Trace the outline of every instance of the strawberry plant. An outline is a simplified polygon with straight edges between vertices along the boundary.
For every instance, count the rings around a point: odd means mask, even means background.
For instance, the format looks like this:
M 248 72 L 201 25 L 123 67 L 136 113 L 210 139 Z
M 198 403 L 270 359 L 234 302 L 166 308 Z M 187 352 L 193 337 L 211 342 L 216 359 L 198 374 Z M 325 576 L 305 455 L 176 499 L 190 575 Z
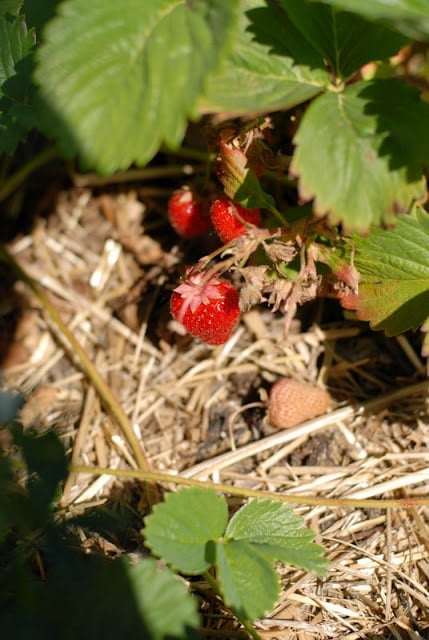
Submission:
M 276 500 L 253 500 L 244 505 L 228 522 L 228 510 L 226 500 L 211 489 L 191 488 L 168 495 L 165 502 L 158 504 L 146 519 L 143 534 L 150 549 L 175 569 L 189 575 L 202 574 L 255 638 L 260 637 L 251 629 L 250 621 L 259 618 L 272 609 L 279 594 L 280 585 L 273 567 L 274 561 L 282 561 L 321 575 L 325 572 L 327 563 L 323 556 L 323 548 L 313 543 L 313 533 L 302 527 L 302 519 Z M 204 513 L 204 518 L 192 518 L 192 514 Z M 216 570 L 216 578 L 209 571 L 213 566 Z
M 139 636 L 153 640 L 198 638 L 197 600 L 177 577 L 177 571 L 190 576 L 203 575 L 254 638 L 260 637 L 250 623 L 273 607 L 279 594 L 280 583 L 273 566 L 274 561 L 281 561 L 323 575 L 327 565 L 323 548 L 313 542 L 314 533 L 302 527 L 302 520 L 280 502 L 268 499 L 248 501 L 229 521 L 227 500 L 209 488 L 184 489 L 168 495 L 146 518 L 142 532 L 148 547 L 171 568 L 159 565 L 154 558 L 141 557 L 133 562 L 124 556 L 113 561 L 96 553 L 88 555 L 77 549 L 74 527 L 89 531 L 116 530 L 113 514 L 67 517 L 58 506 L 59 492 L 67 474 L 67 460 L 59 440 L 52 432 L 41 436 L 14 425 L 8 433 L 23 461 L 18 470 L 0 447 L 0 488 L 3 496 L 0 505 L 0 558 L 2 569 L 0 580 L 0 618 L 4 632 L 10 637 L 23 638 L 31 631 L 32 637 L 41 638 L 48 632 L 54 637 L 113 637 L 125 630 L 133 637 Z M 72 619 L 67 615 L 71 609 L 75 612 Z
M 6 198 L 33 169 L 57 153 L 104 174 L 149 162 L 160 149 L 179 149 L 189 120 L 205 119 L 204 135 L 218 162 L 214 170 L 227 197 L 238 207 L 263 210 L 265 235 L 236 250 L 237 261 L 226 260 L 225 270 L 239 269 L 246 290 L 242 308 L 263 300 L 286 313 L 286 332 L 297 306 L 320 294 L 337 296 L 343 306 L 390 335 L 424 325 L 428 315 L 426 167 L 429 162 L 427 48 L 429 37 L 428 8 L 418 0 L 410 0 L 388 5 L 381 0 L 282 0 L 278 2 L 259 0 L 193 3 L 176 0 L 153 0 L 137 7 L 131 0 L 114 8 L 97 1 L 88 6 L 81 0 L 57 1 L 38 15 L 29 1 L 5 0 L 0 5 L 2 35 L 0 125 L 0 152 L 11 155 L 35 128 L 56 146 L 44 148 L 11 175 L 4 171 L 0 197 Z M 248 265 L 262 267 L 254 273 L 242 271 L 253 252 L 258 253 Z M 185 237 L 197 229 L 181 231 L 176 218 L 173 224 Z M 283 183 L 284 195 L 272 186 Z M 220 234 L 223 242 L 232 236 Z
M 262 302 L 285 316 L 285 337 L 298 307 L 320 296 L 336 297 L 343 308 L 390 336 L 421 328 L 429 335 L 429 214 L 427 210 L 427 168 L 429 164 L 429 5 L 421 0 L 240 0 L 153 0 L 107 3 L 102 0 L 53 0 L 36 9 L 31 0 L 0 0 L 0 201 L 12 196 L 30 173 L 55 156 L 74 167 L 104 175 L 143 166 L 172 152 L 184 158 L 205 158 L 209 180 L 217 180 L 221 210 L 211 209 L 221 246 L 189 268 L 171 296 L 171 313 L 192 335 L 215 347 L 229 340 L 241 313 Z M 300 528 L 293 515 L 268 502 L 249 503 L 227 524 L 224 504 L 216 495 L 184 492 L 170 498 L 146 519 L 146 543 L 172 567 L 190 575 L 203 572 L 245 625 L 273 605 L 278 590 L 271 562 L 284 559 L 306 569 L 321 570 L 320 554 L 307 545 L 311 536 L 306 532 L 295 549 L 288 536 Z M 165 214 L 178 234 L 190 240 L 209 231 L 209 218 L 200 218 L 199 194 L 192 188 L 177 198 L 173 195 Z M 183 504 L 192 501 L 208 520 L 192 519 L 193 531 L 176 523 L 175 516 L 190 519 Z M 243 594 L 241 586 L 253 573 L 267 588 Z M 188 123 L 201 123 L 197 148 L 187 146 Z M 278 523 L 287 530 L 287 551 Z M 157 573 L 152 563 L 144 576 Z M 429 353 L 429 341 L 426 337 L 423 351 Z M 49 499 L 43 515 L 49 518 Z M 130 441 L 135 443 L 134 431 L 130 428 Z M 136 457 L 142 469 L 146 459 Z

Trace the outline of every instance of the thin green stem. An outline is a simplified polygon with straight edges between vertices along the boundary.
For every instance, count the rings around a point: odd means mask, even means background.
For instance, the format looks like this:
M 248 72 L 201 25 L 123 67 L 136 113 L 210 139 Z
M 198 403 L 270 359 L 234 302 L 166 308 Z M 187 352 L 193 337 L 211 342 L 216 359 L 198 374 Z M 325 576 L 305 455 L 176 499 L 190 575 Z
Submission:
M 261 636 L 257 632 L 249 620 L 241 616 L 233 609 L 231 609 L 232 612 L 249 634 L 254 640 L 262 640 Z M 223 597 L 217 582 L 209 572 L 207 570 L 201 574 L 207 582 L 211 587 L 216 594 L 223 600 Z
M 311 506 L 325 506 L 333 508 L 339 508 L 394 509 L 411 509 L 424 506 L 429 507 L 429 497 L 423 498 L 383 499 L 362 499 L 317 497 L 305 495 L 290 495 L 273 492 L 240 488 L 235 486 L 194 479 L 166 473 L 147 472 L 138 470 L 112 469 L 77 465 L 70 468 L 71 472 L 93 475 L 106 475 L 150 481 L 161 483 L 168 483 L 181 486 L 211 488 L 217 492 L 236 496 L 243 499 L 254 498 L 264 499 L 268 498 L 281 501 L 288 504 Z
M 27 163 L 23 165 L 13 174 L 3 181 L 2 185 L 0 187 L 0 202 L 4 200 L 25 181 L 26 178 L 34 171 L 45 164 L 57 155 L 57 150 L 55 146 L 51 146 L 46 148 L 38 154 L 32 157 Z
M 276 218 L 284 228 L 289 226 L 289 224 L 287 221 L 276 207 L 272 206 L 271 205 L 268 209 Z
M 212 152 L 204 151 L 191 148 L 187 147 L 181 147 L 178 149 L 162 149 L 165 153 L 186 159 L 202 162 L 206 162 L 211 163 L 216 160 L 216 154 Z
M 28 274 L 23 270 L 5 248 L 0 244 L 0 259 L 7 263 L 24 283 L 28 286 L 41 303 L 45 311 L 62 335 L 68 342 L 75 355 L 79 360 L 81 368 L 89 379 L 100 396 L 106 408 L 116 420 L 132 450 L 139 468 L 145 472 L 150 472 L 150 466 L 140 443 L 134 431 L 130 422 L 112 391 L 96 369 L 86 353 L 62 319 L 56 309 L 47 298 L 44 293 Z

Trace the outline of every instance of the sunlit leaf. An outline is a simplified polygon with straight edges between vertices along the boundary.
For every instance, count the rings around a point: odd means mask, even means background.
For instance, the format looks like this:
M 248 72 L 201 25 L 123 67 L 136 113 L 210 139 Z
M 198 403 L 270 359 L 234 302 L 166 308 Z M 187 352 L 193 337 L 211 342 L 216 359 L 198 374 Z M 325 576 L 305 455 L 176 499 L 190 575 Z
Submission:
M 359 289 L 357 294 L 346 298 L 344 306 L 356 310 L 359 318 L 370 322 L 372 328 L 385 331 L 387 335 L 395 335 L 410 329 L 415 330 L 424 323 L 429 314 L 429 214 L 417 206 L 414 214 L 400 217 L 395 228 L 387 230 L 374 228 L 367 237 L 362 238 L 356 234 L 352 239 L 354 247 L 354 264 L 360 275 Z
M 143 533 L 147 544 L 157 556 L 161 557 L 173 567 L 178 570 L 188 574 L 199 574 L 213 564 L 213 542 L 223 535 L 228 519 L 228 511 L 225 499 L 209 489 L 191 488 L 178 491 L 167 495 L 165 501 L 156 505 L 151 513 L 145 520 L 145 526 Z
M 216 563 L 219 582 L 220 582 L 225 603 L 241 616 L 247 619 L 254 619 L 259 618 L 273 608 L 278 597 L 280 588 L 279 579 L 273 567 L 273 563 L 253 545 L 243 540 L 238 540 L 225 543 L 219 542 L 216 547 Z
M 329 83 L 329 77 L 322 57 L 303 34 L 299 32 L 282 9 L 274 3 L 267 3 L 260 0 L 241 0 L 240 5 L 241 11 L 240 20 L 233 38 L 233 48 L 217 72 L 209 77 L 205 96 L 201 103 L 201 109 L 207 111 L 216 111 L 223 110 L 235 113 L 257 112 L 288 108 L 305 101 L 321 92 Z
M 312 531 L 303 527 L 303 520 L 280 502 L 281 501 L 267 500 L 252 500 L 241 508 L 231 519 L 226 529 L 225 536 L 237 540 L 246 540 L 260 553 L 264 554 L 273 561 L 281 561 L 321 575 L 325 572 L 327 565 L 327 560 L 323 557 L 324 549 L 320 546 L 313 543 L 314 535 Z
M 414 200 L 425 199 L 426 185 L 423 176 L 423 166 L 429 162 L 429 105 L 420 101 L 418 93 L 398 79 L 355 83 L 342 92 L 329 92 L 315 100 L 306 111 L 295 138 L 296 149 L 291 165 L 291 173 L 299 177 L 299 192 L 303 200 L 314 199 L 314 212 L 320 216 L 328 215 L 332 223 L 342 222 L 347 229 L 367 230 L 371 224 L 392 223 L 398 213 L 407 211 Z
M 150 160 L 163 143 L 176 148 L 181 142 L 188 118 L 196 117 L 196 100 L 202 91 L 207 75 L 217 64 L 221 51 L 228 45 L 230 29 L 236 17 L 236 0 L 225 2 L 214 0 L 193 3 L 182 0 L 125 0 L 119 3 L 100 0 L 70 0 L 60 4 L 57 15 L 47 26 L 39 53 L 39 64 L 35 75 L 49 119 L 44 122 L 47 133 L 58 136 L 63 153 L 79 155 L 84 166 L 90 166 L 105 174 L 134 163 L 143 164 Z

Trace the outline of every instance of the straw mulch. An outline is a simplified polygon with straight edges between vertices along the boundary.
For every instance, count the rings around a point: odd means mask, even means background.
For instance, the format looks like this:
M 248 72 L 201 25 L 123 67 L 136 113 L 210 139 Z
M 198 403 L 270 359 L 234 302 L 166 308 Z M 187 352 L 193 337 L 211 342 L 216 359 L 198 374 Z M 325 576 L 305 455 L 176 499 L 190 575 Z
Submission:
M 279 603 L 268 617 L 254 624 L 262 637 L 300 639 L 429 638 L 429 508 L 336 508 L 322 503 L 325 498 L 387 499 L 428 496 L 429 429 L 425 364 L 419 357 L 418 335 L 390 339 L 369 330 L 366 324 L 343 319 L 341 309 L 324 300 L 302 309 L 286 342 L 282 337 L 283 318 L 262 307 L 246 314 L 228 344 L 213 349 L 189 338 L 169 316 L 168 299 L 183 260 L 191 260 L 195 249 L 179 242 L 165 222 L 165 193 L 147 190 L 99 193 L 86 188 L 74 188 L 59 194 L 56 208 L 47 219 L 38 220 L 31 233 L 16 239 L 9 248 L 20 265 L 38 282 L 112 390 L 139 436 L 152 470 L 270 492 L 321 498 L 318 505 L 299 504 L 295 508 L 326 548 L 331 567 L 323 579 L 289 567 L 279 566 L 283 589 Z M 21 415 L 24 424 L 57 429 L 75 464 L 123 469 L 137 468 L 132 452 L 60 334 L 29 290 L 18 281 L 10 298 L 17 311 L 14 339 L 10 335 L 4 364 L 6 385 L 25 393 L 27 400 Z M 284 376 L 327 386 L 336 402 L 331 413 L 289 430 L 275 433 L 266 420 L 264 405 L 271 383 Z M 118 494 L 121 501 L 136 499 L 132 481 L 105 475 L 71 474 L 61 502 L 66 509 L 88 509 Z M 212 637 L 234 637 L 236 627 L 223 610 L 205 611 L 205 624 Z M 145 511 L 144 491 L 139 492 L 142 519 Z

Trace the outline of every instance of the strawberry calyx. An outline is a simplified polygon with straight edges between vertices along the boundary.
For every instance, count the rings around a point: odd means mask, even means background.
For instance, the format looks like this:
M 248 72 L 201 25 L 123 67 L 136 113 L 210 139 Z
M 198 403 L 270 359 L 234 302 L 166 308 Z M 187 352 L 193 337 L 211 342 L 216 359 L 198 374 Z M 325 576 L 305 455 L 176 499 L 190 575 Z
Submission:
M 188 309 L 193 313 L 202 305 L 207 305 L 214 301 L 222 298 L 222 294 L 219 290 L 219 285 L 223 282 L 215 275 L 208 277 L 206 273 L 198 272 L 193 272 L 189 269 L 186 274 L 185 279 L 179 286 L 174 289 L 174 292 L 180 295 L 184 301 L 178 321 L 182 321 L 185 314 Z

